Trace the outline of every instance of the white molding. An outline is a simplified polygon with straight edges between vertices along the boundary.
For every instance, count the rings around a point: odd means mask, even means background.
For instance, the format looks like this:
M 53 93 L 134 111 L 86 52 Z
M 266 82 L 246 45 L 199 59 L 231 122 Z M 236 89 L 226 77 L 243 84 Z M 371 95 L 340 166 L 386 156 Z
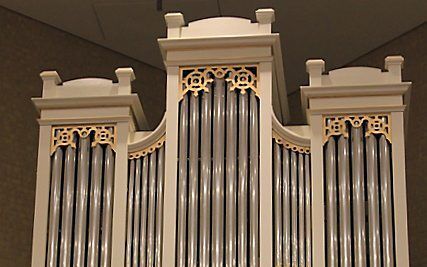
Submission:
M 310 143 L 311 133 L 309 127 L 309 125 L 289 126 L 283 126 L 278 120 L 273 111 L 272 114 L 272 127 L 273 131 L 277 132 L 279 135 L 287 141 L 299 146 L 310 147 Z
M 137 94 L 132 94 L 128 95 L 117 95 L 101 96 L 79 97 L 74 97 L 44 98 L 33 98 L 31 99 L 40 115 L 41 110 L 53 110 L 90 108 L 94 108 L 98 107 L 102 108 L 113 107 L 130 107 L 132 114 L 132 118 L 138 129 L 144 129 L 148 127 L 147 120 Z M 52 120 L 52 124 L 56 123 Z
M 130 153 L 139 151 L 146 148 L 150 146 L 160 139 L 161 137 L 165 135 L 166 131 L 166 116 L 165 114 L 162 120 L 155 130 L 150 132 L 146 135 L 137 140 L 134 139 L 136 133 L 134 133 L 129 137 L 131 137 L 129 142 L 128 143 L 128 152 Z

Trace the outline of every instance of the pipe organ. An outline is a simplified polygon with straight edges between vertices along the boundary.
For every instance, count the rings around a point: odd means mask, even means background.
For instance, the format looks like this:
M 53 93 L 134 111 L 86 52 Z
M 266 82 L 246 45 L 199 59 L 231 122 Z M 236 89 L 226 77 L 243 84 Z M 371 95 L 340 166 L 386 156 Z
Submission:
M 131 68 L 116 69 L 117 83 L 107 79 L 87 78 L 63 82 L 55 71 L 42 71 L 43 95 L 32 100 L 40 114 L 40 126 L 36 202 L 33 239 L 32 267 L 97 266 L 155 267 L 168 266 L 184 267 L 337 266 L 409 267 L 406 208 L 404 137 L 404 115 L 410 84 L 401 80 L 402 56 L 390 56 L 385 59 L 385 71 L 375 68 L 361 67 L 332 70 L 326 73 L 324 60 L 309 60 L 306 64 L 309 75 L 309 85 L 301 87 L 301 101 L 307 121 L 306 125 L 288 125 L 290 115 L 287 99 L 279 35 L 271 32 L 274 15 L 273 9 L 256 10 L 256 22 L 240 18 L 219 17 L 190 22 L 187 26 L 181 13 L 166 13 L 167 37 L 158 39 L 167 74 L 167 104 L 164 118 L 155 130 L 148 131 L 144 110 L 136 94 L 131 94 L 131 82 L 135 77 Z

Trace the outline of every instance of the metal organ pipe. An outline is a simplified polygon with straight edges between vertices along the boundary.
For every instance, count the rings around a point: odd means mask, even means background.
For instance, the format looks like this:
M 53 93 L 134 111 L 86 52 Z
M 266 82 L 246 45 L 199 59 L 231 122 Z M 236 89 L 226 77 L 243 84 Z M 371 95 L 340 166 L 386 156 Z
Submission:
M 157 157 L 157 152 L 155 151 L 150 154 L 149 165 L 149 170 L 148 193 L 148 202 L 147 225 L 147 254 L 146 258 L 147 266 L 152 267 L 154 264 L 154 258 L 155 236 L 155 219 L 156 191 Z
M 299 222 L 298 228 L 299 234 L 298 232 L 299 244 L 299 267 L 306 267 L 305 264 L 305 208 L 304 210 L 305 204 L 305 197 L 304 192 L 305 194 L 304 173 L 304 158 L 303 154 L 299 153 L 298 158 L 298 224 Z
M 111 230 L 112 220 L 113 190 L 114 164 L 115 162 L 113 152 L 110 145 L 107 145 L 105 152 L 105 158 L 104 162 L 105 164 L 104 168 L 103 209 L 102 227 L 101 248 L 101 267 L 110 267 L 111 253 L 110 251 L 111 247 Z
M 378 177 L 377 154 L 377 140 L 375 136 L 371 134 L 366 139 L 366 150 L 367 184 L 368 198 L 369 242 L 369 250 L 370 266 L 375 267 L 381 266 L 380 238 L 379 198 L 378 191 Z
M 365 225 L 364 184 L 364 173 L 362 127 L 351 127 L 352 168 L 353 190 L 353 218 L 354 240 L 354 259 L 355 267 L 362 267 L 366 266 L 366 248 Z
M 282 171 L 281 167 L 282 159 L 281 151 L 280 147 L 278 143 L 274 142 L 274 150 L 273 148 L 274 154 L 274 186 L 274 232 L 275 230 L 274 239 L 274 245 L 275 251 L 274 249 L 275 262 L 274 266 L 283 266 L 282 255 L 282 205 L 282 193 L 281 195 L 282 185 L 281 181 L 282 179 Z M 284 218 L 288 216 L 285 215 Z
M 199 259 L 201 267 L 209 267 L 210 259 L 210 237 L 211 219 L 210 215 L 211 211 L 211 168 L 211 145 L 201 145 L 200 188 L 200 225 L 199 229 L 200 233 L 199 246 Z M 204 92 L 202 96 L 201 125 L 201 144 L 211 144 L 211 93 Z
M 75 220 L 74 241 L 74 256 L 73 265 L 77 267 L 81 267 L 85 265 L 86 235 L 87 227 L 86 223 L 87 219 L 87 213 L 89 178 L 90 137 L 88 136 L 79 139 L 78 157 L 77 177 L 76 208 Z
M 339 223 L 340 235 L 339 239 L 340 245 L 340 262 L 341 266 L 351 266 L 352 261 L 351 248 L 352 237 L 351 228 L 351 221 L 350 198 L 350 177 L 349 154 L 348 139 L 341 135 L 338 140 L 338 189 L 339 195 L 338 199 L 339 205 L 339 212 L 340 216 Z
M 297 178 L 297 155 L 293 150 L 291 153 L 291 163 L 290 167 L 291 173 L 291 216 L 290 214 L 291 220 L 291 254 L 292 266 L 298 266 L 298 230 L 297 232 L 298 222 L 297 211 L 298 205 L 298 198 L 297 193 L 298 195 Z
M 101 145 L 97 144 L 93 151 L 92 158 L 92 170 L 91 181 L 90 202 L 89 221 L 88 244 L 88 259 L 87 261 L 89 266 L 98 266 L 98 248 L 99 240 L 100 218 L 101 192 L 102 167 L 103 153 Z
M 239 96 L 239 134 L 240 138 L 239 143 L 239 155 L 238 162 L 239 166 L 238 175 L 238 225 L 237 229 L 238 231 L 238 249 L 237 254 L 238 262 L 238 266 L 247 266 L 247 261 L 248 257 L 247 250 L 248 226 L 248 155 L 248 93 L 241 93 Z
M 139 259 L 138 255 L 141 256 L 138 252 L 139 252 L 139 241 L 140 225 L 139 218 L 140 220 L 141 209 L 140 205 L 141 197 L 141 159 L 136 160 L 135 178 L 134 201 L 134 213 L 133 222 L 134 220 L 133 227 L 133 254 L 132 252 L 133 258 L 133 267 L 137 267 L 139 263 L 138 260 Z
M 307 267 L 311 267 L 312 265 L 311 259 L 312 255 L 312 250 L 311 245 L 312 247 L 311 234 L 311 186 L 310 163 L 310 156 L 306 154 L 305 156 L 304 154 L 304 161 L 305 183 L 305 221 L 306 249 L 305 247 L 306 253 L 306 265 Z
M 327 143 L 326 148 L 326 166 L 325 170 L 326 176 L 326 220 L 327 226 L 326 224 L 327 263 L 328 266 L 338 266 L 338 251 L 337 228 L 337 221 L 336 180 L 336 162 L 335 141 L 334 137 L 330 137 Z
M 283 179 L 283 212 L 282 216 L 283 220 L 282 219 L 283 229 L 283 254 L 284 252 L 283 260 L 284 266 L 291 266 L 291 206 L 291 195 L 290 188 L 291 190 L 290 169 L 291 165 L 290 164 L 290 159 L 289 150 L 283 147 L 282 149 L 283 161 L 282 171 Z
M 214 83 L 213 131 L 213 172 L 212 183 L 213 187 L 212 196 L 212 253 L 211 257 L 212 261 L 212 267 L 218 267 L 223 266 L 223 262 L 224 218 L 224 158 L 224 130 L 225 106 L 224 79 L 220 78 L 215 78 Z
M 62 149 L 59 146 L 55 151 L 53 155 L 52 165 L 50 195 L 49 222 L 48 239 L 48 243 L 47 266 L 52 267 L 57 266 L 58 252 L 58 238 L 59 232 L 60 210 L 61 189 L 63 153 Z
M 189 149 L 189 179 L 188 220 L 188 226 L 187 230 L 188 234 L 188 243 L 187 248 L 188 252 L 187 257 L 188 261 L 187 266 L 191 267 L 195 267 L 197 263 L 197 244 L 198 222 L 198 178 L 199 180 L 198 171 L 198 160 L 199 138 L 199 97 L 192 94 L 190 96 L 190 118 L 189 129 L 190 127 L 189 136 L 190 140 Z
M 131 160 L 130 162 L 129 173 L 128 190 L 127 209 L 127 222 L 126 245 L 126 259 L 125 263 L 126 267 L 128 267 L 132 266 L 132 246 L 133 238 L 132 240 L 133 228 L 133 222 L 134 204 L 133 206 L 134 200 L 134 192 L 135 170 L 135 160 Z
M 156 228 L 155 239 L 155 252 L 154 267 L 161 267 L 162 263 L 162 252 L 163 230 L 163 209 L 164 187 L 164 145 L 158 150 L 157 165 L 157 183 L 156 187 L 157 191 L 156 200 L 157 205 L 156 206 L 156 220 L 155 218 L 156 223 L 155 230 Z
M 179 141 L 178 183 L 178 214 L 177 237 L 177 267 L 186 267 L 186 232 L 187 220 L 186 222 L 187 212 L 187 151 L 188 147 L 187 143 L 188 139 L 188 99 L 185 94 L 181 103 L 180 112 Z
M 258 102 L 254 92 L 250 92 L 250 106 L 249 123 L 250 163 L 249 186 L 249 211 L 250 215 L 249 232 L 249 267 L 259 267 L 259 194 L 259 137 L 258 114 Z
M 390 267 L 394 266 L 394 244 L 392 210 L 392 188 L 391 179 L 390 148 L 387 140 L 384 135 L 381 135 L 379 139 L 379 154 L 380 170 L 381 180 L 380 178 L 381 186 L 380 190 L 381 194 L 381 207 L 382 229 L 382 237 L 383 265 L 386 267 Z
M 227 90 L 227 120 L 226 130 L 227 134 L 226 138 L 227 142 L 226 149 L 226 214 L 225 251 L 225 266 L 235 267 L 237 262 L 236 260 L 237 232 L 236 228 L 237 212 L 237 186 L 236 167 L 237 137 L 237 108 L 236 93 L 233 91 Z
M 141 186 L 140 213 L 140 217 L 139 222 L 140 226 L 139 237 L 137 234 L 135 238 L 139 238 L 140 241 L 139 246 L 139 260 L 140 266 L 146 264 L 147 256 L 147 235 L 148 213 L 148 184 L 149 176 L 148 178 L 149 172 L 149 157 L 145 156 L 142 160 L 142 165 Z
M 70 146 L 67 146 L 65 154 L 64 172 L 63 191 L 63 205 L 62 210 L 61 233 L 60 260 L 60 266 L 70 266 L 71 262 L 71 249 L 72 231 L 73 217 L 74 195 L 75 166 L 75 149 Z

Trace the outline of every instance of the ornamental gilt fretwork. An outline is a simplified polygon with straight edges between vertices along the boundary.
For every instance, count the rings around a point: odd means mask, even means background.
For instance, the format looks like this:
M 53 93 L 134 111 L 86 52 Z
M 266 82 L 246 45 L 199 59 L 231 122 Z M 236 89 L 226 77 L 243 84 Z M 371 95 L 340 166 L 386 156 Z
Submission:
M 301 153 L 310 154 L 310 147 L 306 146 L 298 145 L 292 142 L 287 141 L 287 140 L 274 131 L 273 132 L 273 139 L 274 139 L 276 143 L 281 144 L 286 148 L 292 150 L 292 151 Z
M 348 130 L 347 123 L 350 123 L 352 127 L 356 128 L 365 125 L 365 135 L 368 136 L 371 134 L 383 134 L 389 141 L 391 144 L 391 124 L 390 115 L 386 114 L 365 114 L 367 115 L 360 114 L 362 115 L 325 116 L 323 121 L 324 125 L 323 127 L 324 131 L 323 136 L 323 143 L 326 143 L 329 137 L 343 135 L 344 137 L 348 137 Z
M 164 135 L 157 140 L 157 141 L 150 145 L 138 151 L 129 153 L 128 158 L 131 159 L 136 159 L 147 155 L 153 152 L 158 148 L 162 147 L 164 145 L 165 141 L 165 135 Z
M 116 127 L 113 125 L 72 125 L 70 126 L 56 126 L 52 127 L 51 146 L 51 155 L 60 146 L 66 146 L 70 145 L 71 147 L 76 148 L 77 135 L 81 138 L 87 137 L 93 133 L 93 137 L 91 145 L 93 147 L 99 144 L 107 144 L 111 145 L 112 149 L 115 150 L 116 140 Z
M 245 94 L 247 90 L 252 90 L 258 97 L 257 84 L 257 66 L 253 65 L 235 65 L 231 66 L 212 66 L 190 67 L 181 68 L 181 80 L 182 84 L 180 98 L 188 92 L 191 91 L 196 97 L 200 91 L 209 92 L 212 84 L 215 78 L 224 78 L 228 85 L 229 90 L 233 91 L 236 90 L 240 90 L 241 94 Z

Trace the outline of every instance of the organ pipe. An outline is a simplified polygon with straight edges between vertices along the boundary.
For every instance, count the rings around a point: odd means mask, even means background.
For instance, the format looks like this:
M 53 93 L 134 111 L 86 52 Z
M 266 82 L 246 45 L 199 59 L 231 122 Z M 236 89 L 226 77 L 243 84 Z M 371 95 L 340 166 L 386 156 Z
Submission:
M 258 102 L 254 93 L 255 92 L 250 92 L 250 105 L 249 124 L 250 162 L 249 187 L 249 211 L 250 215 L 249 232 L 249 263 L 250 267 L 259 267 L 259 194 L 259 131 Z
M 177 267 L 186 267 L 186 229 L 187 221 L 186 223 L 187 205 L 187 155 L 188 125 L 188 99 L 185 95 L 181 103 L 180 112 L 179 140 L 179 147 L 178 178 L 178 213 L 177 236 Z
M 237 227 L 238 233 L 238 248 L 237 252 L 238 262 L 238 266 L 247 266 L 247 262 L 248 256 L 247 252 L 248 224 L 248 153 L 248 94 L 239 94 L 239 134 L 240 140 L 239 140 L 238 179 L 238 223 Z
M 335 140 L 333 137 L 330 137 L 326 146 L 326 166 L 325 170 L 326 176 L 326 222 L 326 236 L 327 266 L 338 266 L 338 251 L 337 228 L 337 221 L 336 180 L 336 163 Z
M 353 207 L 354 251 L 354 259 L 355 267 L 362 267 L 366 266 L 366 247 L 365 224 L 364 183 L 364 174 L 362 128 L 360 127 L 351 127 L 352 168 L 353 190 Z
M 211 219 L 210 215 L 211 207 L 211 145 L 201 145 L 200 188 L 200 224 L 199 255 L 200 267 L 209 267 L 210 257 L 210 240 Z M 211 144 L 211 94 L 205 92 L 202 96 L 201 125 L 201 144 Z
M 236 225 L 237 215 L 237 187 L 236 164 L 237 156 L 236 158 L 237 148 L 237 115 L 236 108 L 237 110 L 236 93 L 233 91 L 227 90 L 227 123 L 226 127 L 227 131 L 226 141 L 227 139 L 226 152 L 226 222 L 225 264 L 226 266 L 235 267 L 237 263 L 236 259 L 237 235 Z
M 351 250 L 352 250 L 351 246 L 352 241 L 351 224 L 350 196 L 350 177 L 349 154 L 348 139 L 341 135 L 338 140 L 338 190 L 339 198 L 338 196 L 340 218 L 339 223 L 340 235 L 339 239 L 340 245 L 340 262 L 341 266 L 351 266 L 352 261 Z
M 58 237 L 59 233 L 60 211 L 61 187 L 61 179 L 63 164 L 63 151 L 59 146 L 55 151 L 53 155 L 52 165 L 50 195 L 50 205 L 48 237 L 47 267 L 52 267 L 57 266 L 58 252 Z
M 198 222 L 198 182 L 199 178 L 198 173 L 198 160 L 199 138 L 199 97 L 190 94 L 190 107 L 189 136 L 190 140 L 189 149 L 189 175 L 188 216 L 188 226 L 187 230 L 188 236 L 188 248 L 187 261 L 188 259 L 187 267 L 195 267 L 197 263 L 197 244 Z
M 80 138 L 79 143 L 78 154 L 77 181 L 76 204 L 75 224 L 74 237 L 74 258 L 73 262 L 74 266 L 79 267 L 83 267 L 85 263 L 86 238 L 87 224 L 86 226 L 87 216 L 88 192 L 89 183 L 90 143 L 90 137 L 89 136 Z
M 377 140 L 375 136 L 371 134 L 366 139 L 366 157 L 367 179 L 368 208 L 369 242 L 369 250 L 370 266 L 375 267 L 381 266 L 380 243 L 380 231 L 379 204 L 378 177 L 377 154 Z

